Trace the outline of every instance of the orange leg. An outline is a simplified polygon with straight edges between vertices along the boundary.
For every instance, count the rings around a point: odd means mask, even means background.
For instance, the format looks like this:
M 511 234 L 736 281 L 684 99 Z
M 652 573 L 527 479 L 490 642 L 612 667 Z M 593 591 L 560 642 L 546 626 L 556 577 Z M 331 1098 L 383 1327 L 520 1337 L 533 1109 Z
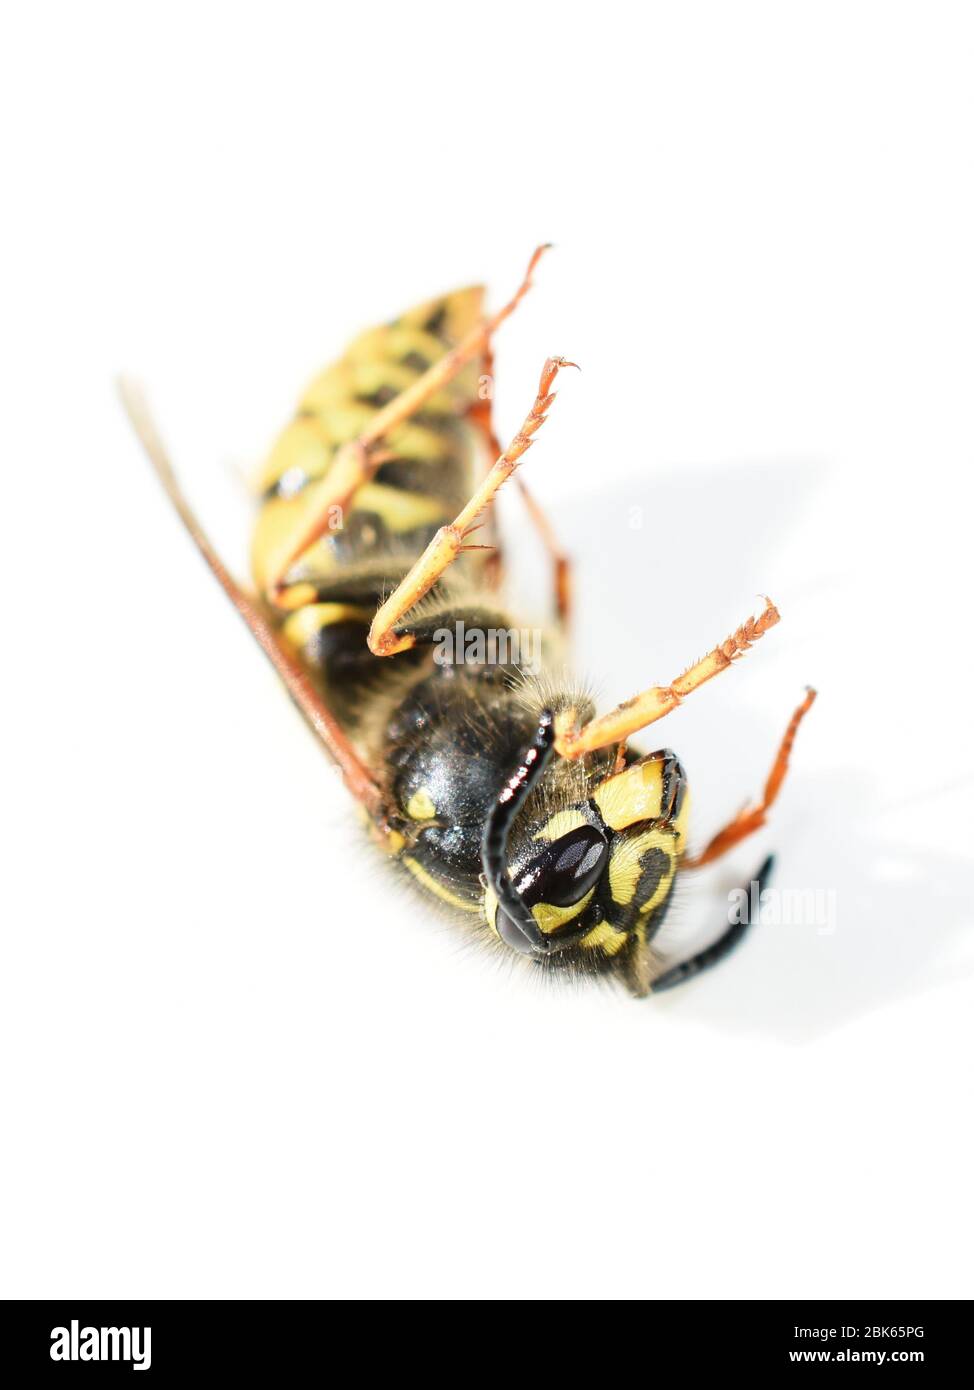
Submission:
M 572 562 L 562 549 L 549 519 L 520 476 L 516 480 L 526 508 L 545 549 L 552 567 L 554 603 L 559 624 L 564 630 L 570 626 L 573 604 L 572 577 Z
M 495 431 L 493 422 L 494 362 L 492 344 L 488 341 L 483 350 L 483 379 L 487 384 L 488 389 L 467 412 L 467 418 L 479 433 L 483 444 L 488 469 L 504 450 Z M 491 549 L 485 556 L 485 582 L 490 590 L 495 591 L 500 588 L 504 577 L 504 556 L 496 515 L 492 512 L 490 517 L 489 530 Z
M 161 439 L 141 394 L 133 384 L 122 380 L 119 389 L 125 410 L 165 490 L 206 562 L 284 683 L 290 695 L 310 726 L 342 773 L 346 786 L 381 829 L 385 819 L 384 798 L 369 769 L 355 751 L 341 727 L 318 693 L 308 673 L 283 643 L 274 627 L 259 607 L 239 586 L 223 564 L 180 489 Z
M 471 330 L 458 345 L 433 364 L 424 374 L 377 412 L 361 435 L 338 450 L 316 498 L 313 512 L 270 578 L 268 587 L 273 592 L 279 590 L 288 571 L 306 550 L 325 533 L 337 509 L 346 510 L 358 489 L 374 475 L 380 461 L 376 451 L 384 436 L 415 414 L 434 395 L 454 378 L 489 342 L 494 332 L 513 312 L 531 286 L 533 272 L 547 246 L 541 246 L 534 252 L 523 280 L 515 294 L 497 313 Z
M 624 741 L 636 732 L 663 717 L 677 707 L 688 694 L 725 669 L 781 618 L 772 601 L 766 599 L 765 611 L 756 619 L 751 617 L 727 639 L 668 686 L 650 688 L 620 705 L 614 710 L 578 728 L 574 710 L 564 710 L 556 719 L 556 751 L 565 758 L 574 759 L 601 748 Z
M 450 526 L 442 527 L 390 597 L 377 611 L 368 636 L 369 649 L 377 656 L 390 656 L 415 646 L 413 635 L 396 633 L 395 626 L 428 592 L 459 554 L 483 546 L 463 544 L 480 525 L 479 517 L 493 501 L 500 488 L 515 470 L 543 422 L 555 396 L 550 389 L 560 368 L 574 365 L 558 357 L 547 359 L 543 370 L 536 399 L 520 430 Z
M 571 561 L 559 544 L 553 528 L 540 504 L 536 501 L 520 473 L 516 479 L 525 507 L 552 565 L 554 606 L 558 622 L 566 630 L 570 622 L 572 609 L 572 573 Z M 484 354 L 484 372 L 491 384 L 490 394 L 475 404 L 468 413 L 468 418 L 480 432 L 492 459 L 497 459 L 501 453 L 501 446 L 493 425 L 493 355 L 488 344 Z M 488 582 L 491 588 L 499 587 L 503 573 L 503 554 L 496 521 L 492 515 L 491 522 L 493 553 L 489 558 Z
M 816 698 L 816 691 L 809 688 L 804 700 L 794 713 L 788 725 L 764 789 L 761 801 L 753 807 L 744 809 L 727 825 L 716 834 L 700 854 L 682 859 L 682 868 L 698 868 L 719 858 L 740 841 L 761 828 L 766 822 L 766 814 L 777 798 L 789 765 L 789 759 L 797 731 L 801 722 Z

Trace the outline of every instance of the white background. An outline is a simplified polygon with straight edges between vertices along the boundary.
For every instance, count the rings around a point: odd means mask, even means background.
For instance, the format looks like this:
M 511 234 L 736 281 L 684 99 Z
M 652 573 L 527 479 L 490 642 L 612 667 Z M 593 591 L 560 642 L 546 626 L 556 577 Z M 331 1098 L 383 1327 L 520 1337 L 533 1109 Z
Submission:
M 2 32 L 3 202 L 3 934 L 0 979 L 0 1292 L 11 1296 L 970 1296 L 972 1034 L 970 537 L 974 359 L 973 30 L 968 6 L 846 3 L 803 5 L 37 5 L 10 13 Z M 820 689 L 770 830 L 684 892 L 665 939 L 676 952 L 723 921 L 726 892 L 776 847 L 779 886 L 835 891 L 836 930 L 763 928 L 719 971 L 655 1003 L 604 992 L 552 992 L 492 967 L 382 875 L 356 834 L 342 790 L 168 509 L 113 399 L 112 374 L 126 367 L 145 380 L 190 492 L 236 564 L 250 524 L 238 475 L 257 464 L 307 378 L 356 332 L 425 296 L 482 278 L 499 304 L 537 241 L 556 242 L 530 298 L 498 339 L 499 426 L 516 428 L 548 352 L 578 359 L 527 468 L 579 564 L 578 662 L 608 702 L 673 676 L 773 594 L 784 620 L 743 663 L 671 716 L 661 737 L 685 758 L 702 839 L 760 787 L 781 728 L 808 681 Z M 527 611 L 539 606 L 544 576 L 514 499 L 505 501 Z

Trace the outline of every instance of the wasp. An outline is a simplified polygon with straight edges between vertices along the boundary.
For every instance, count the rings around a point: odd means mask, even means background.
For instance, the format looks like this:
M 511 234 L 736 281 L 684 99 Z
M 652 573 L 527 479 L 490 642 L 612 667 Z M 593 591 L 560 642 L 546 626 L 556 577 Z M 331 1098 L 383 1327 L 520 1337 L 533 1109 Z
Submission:
M 562 640 L 571 617 L 571 566 L 518 469 L 553 404 L 555 379 L 571 362 L 548 357 L 532 407 L 506 449 L 496 440 L 491 418 L 494 335 L 530 288 L 541 246 L 512 299 L 488 316 L 481 286 L 429 300 L 355 339 L 338 361 L 313 379 L 263 467 L 252 547 L 253 592 L 229 574 L 187 501 L 138 389 L 122 382 L 124 403 L 155 470 L 198 548 L 344 779 L 376 845 L 399 870 L 495 950 L 516 954 L 547 972 L 617 977 L 638 997 L 687 981 L 726 956 L 750 925 L 742 912 L 707 949 L 673 963 L 653 949 L 680 873 L 710 863 L 761 826 L 782 785 L 797 730 L 816 695 L 810 688 L 787 726 L 760 800 L 740 812 L 694 857 L 686 850 L 690 800 L 685 769 L 669 748 L 640 754 L 629 741 L 731 665 L 780 620 L 772 602 L 667 685 L 651 686 L 604 714 L 563 671 Z M 490 508 L 500 489 L 514 475 L 552 570 L 553 618 L 538 670 L 527 671 L 510 651 L 484 649 L 445 661 L 439 641 L 445 631 L 505 633 L 518 630 L 502 599 L 503 554 Z M 768 881 L 770 858 L 754 876 L 759 886 Z

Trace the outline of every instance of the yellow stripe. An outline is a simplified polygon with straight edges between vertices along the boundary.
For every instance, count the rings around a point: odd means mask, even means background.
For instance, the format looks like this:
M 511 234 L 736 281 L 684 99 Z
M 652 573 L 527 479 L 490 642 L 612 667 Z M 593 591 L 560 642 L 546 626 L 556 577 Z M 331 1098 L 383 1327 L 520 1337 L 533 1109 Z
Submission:
M 628 939 L 628 934 L 619 932 L 607 921 L 603 921 L 584 936 L 579 943 L 583 949 L 592 949 L 601 948 L 607 955 L 615 955 L 626 943 Z
M 330 463 L 335 447 L 327 428 L 321 420 L 301 418 L 293 420 L 280 434 L 256 480 L 257 490 L 262 493 L 277 484 L 284 475 L 294 470 L 297 474 L 310 478 L 321 476 Z
M 410 798 L 406 806 L 406 813 L 412 820 L 427 820 L 433 818 L 436 814 L 435 806 L 426 788 L 419 788 Z
M 449 520 L 450 513 L 445 503 L 435 498 L 409 492 L 387 484 L 373 483 L 362 484 L 355 495 L 353 510 L 373 513 L 379 516 L 391 532 L 402 533 Z
M 287 477 L 286 495 L 272 500 L 259 513 L 252 546 L 252 571 L 261 592 L 294 553 L 295 539 L 304 533 L 306 520 L 328 494 L 327 476 L 338 447 L 358 436 L 374 417 L 377 407 L 360 397 L 379 394 L 384 387 L 397 393 L 419 377 L 423 363 L 439 361 L 482 317 L 484 289 L 475 286 L 430 300 L 407 311 L 395 324 L 377 327 L 357 337 L 342 358 L 317 376 L 304 393 L 298 415 L 281 433 L 254 485 L 264 493 Z M 417 464 L 465 467 L 473 436 L 463 417 L 477 401 L 483 358 L 479 356 L 423 408 L 428 413 L 447 412 L 453 417 L 448 424 L 411 419 L 388 433 L 383 443 L 391 457 Z M 373 484 L 361 489 L 352 506 L 377 513 L 395 534 L 447 521 L 456 507 L 428 498 Z M 333 569 L 325 541 L 301 556 L 306 565 L 321 563 L 323 574 Z M 329 529 L 339 529 L 342 517 L 328 518 Z M 434 333 L 424 326 L 436 320 Z
M 643 872 L 642 860 L 650 850 L 661 849 L 667 856 L 668 860 L 673 861 L 675 849 L 673 833 L 668 829 L 657 829 L 633 836 L 623 837 L 614 843 L 609 868 L 609 886 L 613 901 L 624 907 L 633 901 Z
M 469 902 L 453 894 L 440 883 L 417 861 L 409 856 L 403 855 L 401 861 L 418 882 L 442 900 L 466 912 L 479 913 L 480 909 L 478 905 Z
M 558 928 L 581 914 L 591 901 L 596 890 L 592 888 L 578 903 L 569 905 L 565 907 L 557 907 L 543 902 L 535 905 L 532 909 L 532 914 L 541 930 L 547 934 L 554 932 Z
M 553 842 L 577 828 L 588 823 L 583 815 L 576 809 L 568 809 L 555 814 L 548 821 L 534 836 L 534 840 L 543 840 Z
M 284 623 L 282 629 L 284 637 L 299 649 L 327 626 L 344 621 L 370 622 L 373 615 L 371 610 L 355 605 L 323 602 L 319 603 L 309 603 L 290 615 Z
M 380 407 L 369 405 L 367 399 L 382 393 L 390 398 L 400 393 L 415 382 L 420 374 L 417 367 L 405 365 L 386 356 L 377 356 L 359 361 L 340 361 L 320 374 L 307 389 L 300 403 L 300 409 L 327 422 L 334 412 L 368 405 L 371 410 Z M 424 415 L 448 416 L 462 413 L 467 403 L 464 392 L 456 390 L 452 384 L 435 394 L 422 405 Z M 434 357 L 440 357 L 443 351 L 442 344 Z
M 593 798 L 606 824 L 613 829 L 622 830 L 640 821 L 659 819 L 662 809 L 664 759 L 651 758 L 637 763 L 622 772 L 603 781 L 595 790 Z
M 452 343 L 456 342 L 482 318 L 485 291 L 482 285 L 466 287 L 423 301 L 401 314 L 399 320 L 403 324 L 423 327 L 436 315 L 443 311 L 444 323 L 438 334 Z
M 310 483 L 293 498 L 273 498 L 265 503 L 258 516 L 252 541 L 251 562 L 255 580 L 261 591 L 266 590 L 269 576 L 277 573 L 294 551 L 295 537 L 302 533 L 324 490 L 325 496 L 329 485 L 326 479 Z M 406 492 L 399 488 L 374 482 L 363 485 L 356 493 L 352 510 L 377 514 L 391 532 L 398 534 L 423 527 L 440 525 L 449 519 L 450 511 L 446 503 L 438 499 Z M 311 547 L 300 557 L 300 566 L 310 573 L 325 575 L 334 571 L 335 563 L 327 535 Z M 338 507 L 328 522 L 336 531 L 341 529 L 344 519 Z
M 544 903 L 536 904 L 532 909 L 532 914 L 542 931 L 549 933 L 581 913 L 590 903 L 594 895 L 594 887 L 579 903 L 563 908 L 558 908 Z M 498 901 L 492 889 L 488 887 L 486 891 L 483 906 L 483 911 L 487 922 L 496 933 L 496 916 L 498 908 Z M 588 941 L 588 937 L 582 939 Z

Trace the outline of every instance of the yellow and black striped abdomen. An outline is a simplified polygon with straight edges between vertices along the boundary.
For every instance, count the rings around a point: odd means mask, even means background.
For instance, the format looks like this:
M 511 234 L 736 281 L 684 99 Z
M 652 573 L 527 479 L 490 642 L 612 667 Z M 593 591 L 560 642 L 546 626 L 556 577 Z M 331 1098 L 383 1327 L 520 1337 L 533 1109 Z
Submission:
M 383 459 L 373 479 L 359 489 L 350 506 L 329 516 L 327 531 L 288 569 L 285 586 L 273 597 L 285 636 L 323 676 L 335 697 L 379 670 L 364 643 L 369 624 L 379 602 L 396 584 L 435 533 L 457 513 L 472 489 L 477 433 L 466 416 L 478 399 L 482 360 L 476 357 L 451 384 L 432 397 L 418 414 L 389 433 L 383 441 Z M 461 339 L 481 316 L 483 292 L 478 286 L 421 304 L 391 323 L 368 331 L 352 342 L 341 359 L 316 377 L 302 396 L 295 416 L 276 442 L 258 481 L 262 501 L 252 544 L 252 570 L 257 587 L 265 597 L 282 559 L 293 553 L 294 543 L 328 486 L 328 473 L 339 447 L 357 438 L 383 406 L 414 382 Z
M 293 539 L 314 507 L 339 446 L 356 438 L 370 423 L 379 409 L 420 377 L 430 365 L 444 355 L 480 317 L 483 291 L 477 287 L 420 305 L 391 324 L 365 332 L 351 344 L 342 358 L 315 378 L 302 396 L 296 415 L 275 444 L 258 481 L 263 503 L 252 544 L 253 575 L 263 593 L 279 559 L 293 550 Z M 451 384 L 428 401 L 421 412 L 391 432 L 382 443 L 386 457 L 373 480 L 359 489 L 347 513 L 329 518 L 329 531 L 294 566 L 288 577 L 328 585 L 341 569 L 396 551 L 414 558 L 419 551 L 418 533 L 426 534 L 453 517 L 470 491 L 473 433 L 465 417 L 477 398 L 481 362 L 475 359 Z

